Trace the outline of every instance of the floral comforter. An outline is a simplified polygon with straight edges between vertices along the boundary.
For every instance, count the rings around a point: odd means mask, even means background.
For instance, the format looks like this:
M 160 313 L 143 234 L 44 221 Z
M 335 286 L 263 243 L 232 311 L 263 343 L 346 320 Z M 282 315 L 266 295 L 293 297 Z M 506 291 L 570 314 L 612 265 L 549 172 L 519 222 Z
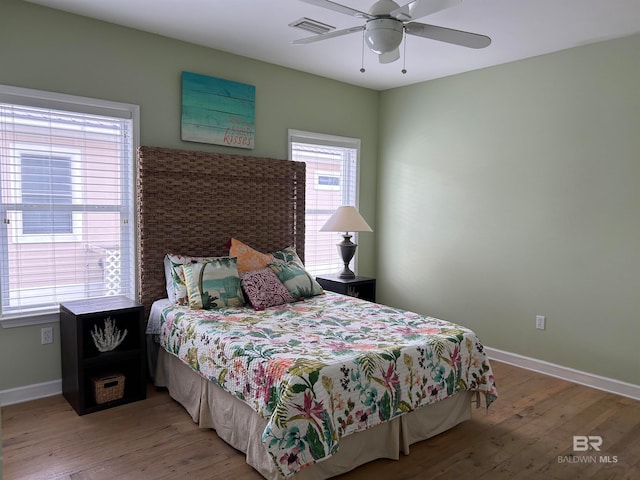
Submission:
M 328 292 L 302 302 L 284 305 L 257 312 L 248 308 L 228 308 L 206 311 L 172 306 L 162 312 L 161 345 L 203 376 L 244 401 L 269 422 L 261 438 L 283 477 L 290 476 L 305 466 L 330 456 L 337 451 L 340 437 L 369 428 L 431 403 L 447 398 L 462 390 L 472 390 L 485 394 L 487 406 L 494 400 L 497 394 L 490 364 L 476 335 L 469 329 L 437 319 L 337 294 Z

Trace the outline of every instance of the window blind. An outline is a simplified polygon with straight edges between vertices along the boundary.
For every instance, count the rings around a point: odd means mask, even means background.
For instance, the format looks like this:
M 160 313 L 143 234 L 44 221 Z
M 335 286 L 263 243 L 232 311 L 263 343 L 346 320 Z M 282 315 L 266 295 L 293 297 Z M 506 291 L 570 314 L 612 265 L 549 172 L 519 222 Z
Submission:
M 360 143 L 358 139 L 320 134 L 309 132 L 289 131 L 290 159 L 306 162 L 306 197 L 305 218 L 306 224 L 305 239 L 305 267 L 314 275 L 339 272 L 343 266 L 336 245 L 343 238 L 339 232 L 320 232 L 319 230 L 340 205 L 352 205 L 357 206 L 358 166 Z
M 0 86 L 0 247 L 1 269 L 0 273 L 1 321 L 11 318 L 56 311 L 59 303 L 70 300 L 117 295 L 134 296 L 134 152 L 137 145 L 137 106 Z

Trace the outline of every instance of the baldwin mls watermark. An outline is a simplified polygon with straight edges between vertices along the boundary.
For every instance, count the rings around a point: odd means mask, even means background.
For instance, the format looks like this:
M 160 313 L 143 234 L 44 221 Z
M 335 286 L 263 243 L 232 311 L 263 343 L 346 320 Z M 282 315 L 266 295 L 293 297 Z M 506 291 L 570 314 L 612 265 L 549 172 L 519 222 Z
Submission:
M 614 464 L 618 462 L 618 456 L 614 455 L 603 455 L 599 453 L 603 444 L 603 440 L 601 436 L 593 435 L 586 436 L 578 435 L 573 435 L 573 449 L 574 454 L 561 456 L 558 456 L 558 463 L 589 463 L 610 464 Z M 578 452 L 580 453 L 589 452 L 591 453 L 587 455 L 574 455 Z

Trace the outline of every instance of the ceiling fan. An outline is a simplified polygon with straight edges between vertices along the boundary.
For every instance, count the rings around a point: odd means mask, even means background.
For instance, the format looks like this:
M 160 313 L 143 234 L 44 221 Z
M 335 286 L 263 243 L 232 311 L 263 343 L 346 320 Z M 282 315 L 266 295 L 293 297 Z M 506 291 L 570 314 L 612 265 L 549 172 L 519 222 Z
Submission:
M 400 58 L 399 48 L 405 33 L 443 42 L 477 49 L 487 47 L 491 42 L 490 38 L 483 35 L 411 21 L 460 4 L 462 0 L 414 0 L 403 6 L 399 6 L 394 0 L 379 0 L 371 6 L 368 13 L 328 0 L 301 0 L 304 2 L 366 20 L 365 24 L 296 40 L 291 43 L 296 44 L 307 44 L 357 32 L 364 31 L 364 40 L 371 51 L 378 54 L 379 63 L 392 63 Z

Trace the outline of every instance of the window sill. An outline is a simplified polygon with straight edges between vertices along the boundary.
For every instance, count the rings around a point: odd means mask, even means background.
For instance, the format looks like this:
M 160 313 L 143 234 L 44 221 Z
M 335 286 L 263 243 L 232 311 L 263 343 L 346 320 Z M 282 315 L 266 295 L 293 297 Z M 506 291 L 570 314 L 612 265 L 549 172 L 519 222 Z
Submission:
M 21 327 L 44 324 L 55 323 L 59 322 L 59 312 L 46 312 L 25 316 L 15 316 L 13 317 L 9 316 L 0 318 L 0 325 L 4 328 L 10 328 Z

